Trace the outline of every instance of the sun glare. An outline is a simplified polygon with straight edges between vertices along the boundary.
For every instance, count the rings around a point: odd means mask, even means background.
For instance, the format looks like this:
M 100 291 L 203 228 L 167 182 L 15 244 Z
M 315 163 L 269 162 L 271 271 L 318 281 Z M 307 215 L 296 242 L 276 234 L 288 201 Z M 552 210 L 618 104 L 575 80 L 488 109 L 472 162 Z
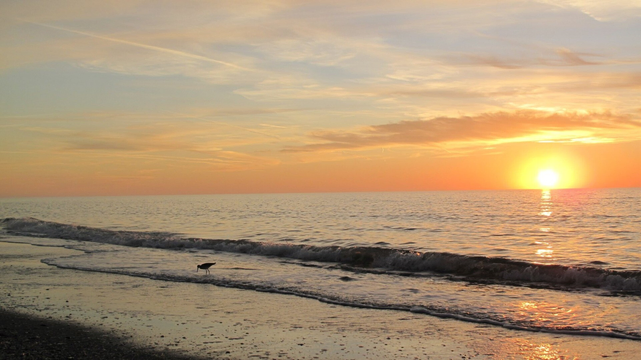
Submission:
M 547 169 L 545 170 L 541 170 L 539 173 L 537 178 L 540 185 L 545 188 L 550 188 L 555 186 L 559 179 L 559 177 L 558 173 L 553 170 Z

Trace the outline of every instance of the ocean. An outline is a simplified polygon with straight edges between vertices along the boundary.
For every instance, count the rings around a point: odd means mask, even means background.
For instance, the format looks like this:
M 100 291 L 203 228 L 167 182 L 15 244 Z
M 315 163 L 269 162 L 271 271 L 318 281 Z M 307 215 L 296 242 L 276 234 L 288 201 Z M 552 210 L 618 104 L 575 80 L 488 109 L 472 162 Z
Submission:
M 11 198 L 0 200 L 1 241 L 82 250 L 75 255 L 45 258 L 42 262 L 59 268 L 108 273 L 180 283 L 194 283 L 311 298 L 339 306 L 355 307 L 373 312 L 401 311 L 523 331 L 532 331 L 641 340 L 641 188 L 624 189 L 595 189 L 366 193 L 157 196 L 131 197 Z M 214 262 L 209 274 L 196 268 L 196 264 Z

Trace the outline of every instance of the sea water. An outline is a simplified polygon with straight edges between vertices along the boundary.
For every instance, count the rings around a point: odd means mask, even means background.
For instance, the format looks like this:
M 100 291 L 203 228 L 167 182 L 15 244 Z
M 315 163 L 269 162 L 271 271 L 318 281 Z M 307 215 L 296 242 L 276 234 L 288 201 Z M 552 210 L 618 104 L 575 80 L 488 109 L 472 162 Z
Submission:
M 641 188 L 629 189 L 485 191 L 381 193 L 230 195 L 0 199 L 0 217 L 4 240 L 50 246 L 63 246 L 84 251 L 80 255 L 45 259 L 44 263 L 63 268 L 105 272 L 169 281 L 199 283 L 300 296 L 336 304 L 380 311 L 397 310 L 523 330 L 641 339 Z M 196 263 L 216 262 L 209 275 L 196 269 Z

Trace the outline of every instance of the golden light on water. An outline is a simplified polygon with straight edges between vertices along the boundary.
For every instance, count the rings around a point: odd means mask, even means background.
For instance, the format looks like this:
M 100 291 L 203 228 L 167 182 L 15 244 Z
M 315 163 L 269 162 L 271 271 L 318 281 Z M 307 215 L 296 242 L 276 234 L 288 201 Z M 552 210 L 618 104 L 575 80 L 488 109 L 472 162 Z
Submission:
M 546 170 L 541 170 L 538 174 L 537 179 L 540 185 L 544 188 L 552 188 L 558 183 L 559 179 L 559 174 L 555 171 L 551 169 L 544 169 Z

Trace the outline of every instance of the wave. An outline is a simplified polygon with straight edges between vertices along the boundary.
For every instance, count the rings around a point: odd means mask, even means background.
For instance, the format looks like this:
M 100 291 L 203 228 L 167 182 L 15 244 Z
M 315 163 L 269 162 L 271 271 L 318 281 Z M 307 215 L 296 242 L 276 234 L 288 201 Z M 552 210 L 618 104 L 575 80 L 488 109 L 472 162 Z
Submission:
M 598 288 L 618 294 L 630 294 L 641 295 L 641 271 L 623 271 L 581 266 L 545 265 L 498 257 L 474 256 L 442 252 L 418 252 L 401 249 L 374 247 L 356 247 L 322 246 L 276 243 L 256 242 L 245 240 L 186 238 L 178 234 L 167 232 L 150 232 L 111 230 L 45 221 L 33 218 L 5 218 L 1 223 L 5 230 L 11 234 L 24 236 L 57 238 L 69 240 L 86 241 L 128 246 L 181 250 L 186 249 L 202 249 L 276 257 L 336 264 L 343 269 L 360 272 L 383 273 L 391 273 L 407 276 L 425 276 L 425 273 L 438 274 L 455 279 L 477 282 L 500 283 L 515 283 L 522 285 L 549 287 L 564 290 L 583 288 Z
M 296 296 L 312 299 L 330 304 L 365 309 L 402 311 L 481 324 L 486 324 L 516 330 L 557 334 L 597 336 L 641 341 L 641 332 L 619 329 L 610 325 L 577 325 L 555 326 L 536 324 L 531 321 L 514 319 L 509 316 L 500 316 L 460 309 L 454 307 L 430 304 L 414 305 L 410 303 L 392 303 L 354 296 L 346 296 L 324 292 L 319 289 L 300 288 L 281 284 L 277 285 L 266 282 L 257 282 L 245 279 L 232 279 L 215 275 L 203 277 L 182 275 L 141 270 L 96 267 L 95 264 L 69 264 L 64 261 L 70 257 L 43 259 L 43 263 L 65 269 L 110 273 L 165 281 L 204 284 L 255 291 Z M 346 276 L 339 278 L 343 281 L 352 281 L 350 277 Z

